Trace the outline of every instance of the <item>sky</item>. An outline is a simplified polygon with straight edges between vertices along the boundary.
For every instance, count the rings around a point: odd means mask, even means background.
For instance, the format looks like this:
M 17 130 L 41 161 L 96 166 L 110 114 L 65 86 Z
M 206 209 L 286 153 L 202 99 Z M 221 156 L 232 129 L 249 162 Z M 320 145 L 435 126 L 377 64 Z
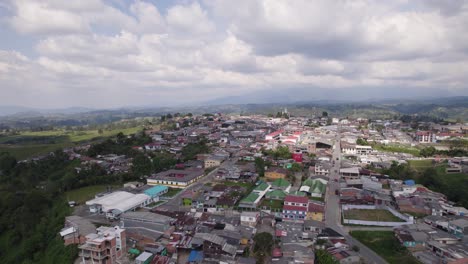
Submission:
M 408 98 L 468 95 L 468 1 L 457 0 L 227 0 L 28 0 L 0 0 L 0 105 L 14 105 L 43 108 L 58 108 L 76 106 L 99 108 L 135 106 L 178 106 L 225 102 L 235 97 L 236 102 L 305 101 L 321 99 L 364 100 L 379 98 Z

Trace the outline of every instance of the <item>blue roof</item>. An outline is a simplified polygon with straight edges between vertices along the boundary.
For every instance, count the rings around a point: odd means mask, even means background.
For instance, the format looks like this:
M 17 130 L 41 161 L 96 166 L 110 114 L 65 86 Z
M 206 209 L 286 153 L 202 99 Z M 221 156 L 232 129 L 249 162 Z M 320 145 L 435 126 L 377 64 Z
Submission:
M 144 193 L 152 197 L 156 196 L 162 192 L 164 192 L 168 190 L 168 187 L 166 186 L 161 185 L 157 185 L 155 186 L 150 188 L 144 191 Z
M 415 185 L 415 181 L 413 180 L 406 180 L 405 179 L 404 184 L 410 186 L 414 186 Z
M 188 262 L 199 262 L 203 261 L 204 258 L 203 251 L 198 251 L 192 250 L 190 253 L 188 260 Z

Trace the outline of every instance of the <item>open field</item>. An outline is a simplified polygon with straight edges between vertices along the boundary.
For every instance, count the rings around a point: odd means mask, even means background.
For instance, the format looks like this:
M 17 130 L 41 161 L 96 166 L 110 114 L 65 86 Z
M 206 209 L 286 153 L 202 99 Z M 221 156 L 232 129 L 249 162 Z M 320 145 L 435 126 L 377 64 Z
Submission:
M 65 193 L 65 198 L 70 201 L 74 201 L 80 204 L 82 204 L 91 199 L 95 197 L 96 194 L 102 192 L 106 191 L 108 186 L 112 187 L 112 189 L 115 189 L 122 186 L 117 185 L 111 186 L 113 185 L 109 185 L 105 184 L 107 185 L 97 185 L 84 187 L 77 189 L 72 190 Z
M 421 171 L 425 169 L 433 167 L 433 161 L 431 160 L 408 160 L 408 163 L 411 168 L 417 171 Z
M 420 150 L 414 147 L 409 146 L 397 145 L 386 145 L 376 144 L 372 146 L 374 149 L 385 152 L 398 152 L 411 154 L 415 156 L 419 156 L 420 154 Z
M 132 134 L 138 132 L 144 128 L 140 126 L 135 127 L 121 129 L 107 130 L 103 129 L 100 135 L 98 130 L 71 131 L 60 130 L 56 130 L 33 132 L 21 132 L 21 136 L 67 136 L 70 142 L 78 142 L 92 140 L 96 138 L 103 137 L 108 137 L 113 136 L 121 132 L 124 134 Z
M 347 219 L 358 220 L 367 221 L 371 221 L 394 222 L 403 222 L 405 221 L 395 216 L 390 212 L 386 210 L 380 209 L 373 210 L 369 209 L 351 209 L 349 210 L 344 210 L 344 217 Z
M 115 135 L 121 132 L 127 135 L 135 133 L 142 130 L 141 126 L 131 128 L 110 130 L 103 130 L 102 134 L 99 134 L 98 130 L 74 131 L 54 130 L 35 132 L 25 131 L 18 135 L 8 136 L 0 136 L 0 152 L 7 152 L 20 160 L 33 156 L 44 154 L 60 149 L 73 146 L 79 143 L 97 140 Z
M 418 264 L 419 262 L 411 255 L 407 249 L 400 245 L 398 241 L 395 237 L 393 231 L 351 231 L 350 234 L 352 236 L 371 249 L 386 260 L 391 264 Z

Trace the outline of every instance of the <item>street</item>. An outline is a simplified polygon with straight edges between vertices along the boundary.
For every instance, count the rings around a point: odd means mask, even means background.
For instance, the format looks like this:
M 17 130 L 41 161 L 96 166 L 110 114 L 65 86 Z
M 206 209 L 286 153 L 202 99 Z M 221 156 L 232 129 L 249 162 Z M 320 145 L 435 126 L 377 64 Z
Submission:
M 325 224 L 339 233 L 343 235 L 351 247 L 354 245 L 358 246 L 360 250 L 359 253 L 368 263 L 375 264 L 388 263 L 373 251 L 349 235 L 347 229 L 341 223 L 341 213 L 339 201 L 339 196 L 335 194 L 335 190 L 339 189 L 339 181 L 340 177 L 339 173 L 341 162 L 341 145 L 340 147 L 341 134 L 338 127 L 332 158 L 333 162 L 335 163 L 330 173 L 330 179 L 328 189 L 327 187 L 325 202 L 326 200 L 325 217 Z

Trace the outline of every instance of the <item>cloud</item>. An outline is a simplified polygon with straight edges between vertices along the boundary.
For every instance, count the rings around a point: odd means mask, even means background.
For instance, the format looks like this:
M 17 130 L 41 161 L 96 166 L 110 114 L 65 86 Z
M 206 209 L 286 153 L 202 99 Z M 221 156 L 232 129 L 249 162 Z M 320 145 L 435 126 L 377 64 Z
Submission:
M 72 1 L 46 0 L 11 0 L 3 9 L 5 14 L 1 19 L 14 30 L 19 44 L 32 43 L 30 57 L 13 50 L 6 50 L 0 45 L 0 85 L 2 92 L 0 103 L 30 104 L 34 106 L 53 107 L 76 105 L 99 107 L 158 104 L 164 105 L 197 103 L 227 97 L 252 95 L 251 99 L 268 98 L 295 98 L 299 101 L 333 96 L 347 98 L 392 96 L 391 91 L 400 91 L 397 95 L 417 96 L 424 88 L 428 95 L 453 94 L 468 95 L 468 27 L 468 7 L 466 2 L 414 1 L 400 1 L 390 2 L 374 0 L 343 1 L 269 0 L 214 0 L 177 2 L 167 7 L 157 6 L 154 2 L 139 0 L 125 2 L 94 0 Z

